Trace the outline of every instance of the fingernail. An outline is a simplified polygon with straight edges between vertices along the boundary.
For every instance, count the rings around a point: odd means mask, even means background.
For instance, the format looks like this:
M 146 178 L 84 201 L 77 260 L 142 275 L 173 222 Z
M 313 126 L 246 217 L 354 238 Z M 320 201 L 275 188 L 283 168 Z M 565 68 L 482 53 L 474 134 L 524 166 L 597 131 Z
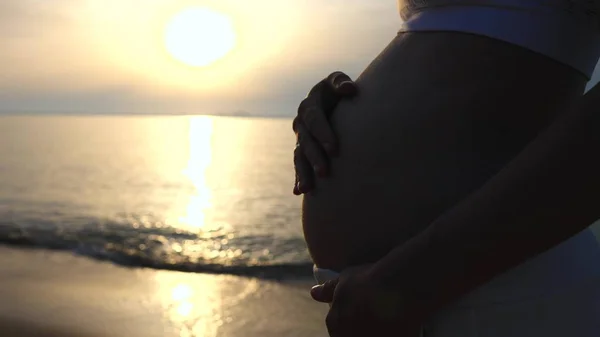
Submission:
M 321 285 L 316 285 L 312 287 L 310 292 L 312 297 L 315 298 L 319 298 L 322 296 L 323 286 Z
M 298 186 L 298 190 L 300 194 L 303 194 L 309 192 L 310 189 L 308 185 L 306 184 L 300 183 Z
M 338 89 L 341 94 L 348 95 L 356 93 L 356 85 L 351 81 L 346 81 L 348 80 L 341 82 L 338 87 Z

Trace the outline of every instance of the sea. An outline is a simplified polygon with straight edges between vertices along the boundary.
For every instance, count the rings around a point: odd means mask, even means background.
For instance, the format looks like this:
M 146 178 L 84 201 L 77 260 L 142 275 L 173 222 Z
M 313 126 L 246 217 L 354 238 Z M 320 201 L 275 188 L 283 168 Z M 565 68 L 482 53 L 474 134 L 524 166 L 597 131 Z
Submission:
M 312 265 L 303 237 L 301 225 L 301 197 L 293 195 L 293 150 L 295 139 L 289 118 L 269 118 L 190 116 L 68 116 L 13 115 L 0 117 L 0 244 L 27 249 L 61 251 L 134 268 L 140 267 L 190 272 L 229 274 L 276 280 L 311 279 Z M 592 228 L 600 240 L 600 220 Z
M 282 119 L 198 116 L 70 116 L 11 115 L 0 117 L 0 243 L 28 249 L 65 251 L 92 259 L 106 260 L 124 266 L 174 270 L 188 272 L 221 273 L 277 279 L 310 277 L 311 263 L 301 230 L 301 198 L 292 194 L 294 178 L 292 159 L 294 140 L 290 119 Z

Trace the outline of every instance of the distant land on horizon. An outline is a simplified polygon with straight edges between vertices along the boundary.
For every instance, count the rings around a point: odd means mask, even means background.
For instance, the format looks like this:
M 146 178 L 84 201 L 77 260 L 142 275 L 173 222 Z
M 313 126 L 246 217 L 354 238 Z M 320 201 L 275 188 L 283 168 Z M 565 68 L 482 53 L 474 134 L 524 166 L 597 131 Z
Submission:
M 17 115 L 30 116 L 39 116 L 43 115 L 50 116 L 56 115 L 69 116 L 210 116 L 231 117 L 264 118 L 292 118 L 292 115 L 280 114 L 255 113 L 244 110 L 223 111 L 206 113 L 176 112 L 158 112 L 154 113 L 150 112 L 92 112 L 70 111 L 53 111 L 49 110 L 45 111 L 23 110 L 22 111 L 14 110 L 0 110 L 0 116 L 13 116 Z

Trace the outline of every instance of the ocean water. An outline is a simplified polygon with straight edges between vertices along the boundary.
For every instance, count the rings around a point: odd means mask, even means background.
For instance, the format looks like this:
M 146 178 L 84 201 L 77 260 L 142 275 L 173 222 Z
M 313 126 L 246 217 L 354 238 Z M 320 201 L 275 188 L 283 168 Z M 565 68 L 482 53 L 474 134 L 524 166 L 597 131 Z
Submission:
M 310 275 L 310 261 L 302 234 L 300 216 L 301 199 L 292 194 L 293 178 L 292 153 L 294 142 L 290 119 L 273 119 L 195 116 L 128 117 L 102 116 L 6 116 L 0 119 L 0 243 L 36 249 L 64 250 L 92 258 L 107 260 L 124 265 L 197 272 L 228 273 L 276 278 L 294 277 Z

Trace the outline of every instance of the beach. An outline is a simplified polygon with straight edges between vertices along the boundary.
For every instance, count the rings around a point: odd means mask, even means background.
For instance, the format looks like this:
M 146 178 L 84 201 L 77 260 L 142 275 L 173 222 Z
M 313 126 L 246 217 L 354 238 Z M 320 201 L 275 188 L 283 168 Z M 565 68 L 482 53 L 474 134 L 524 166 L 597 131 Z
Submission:
M 126 337 L 177 336 L 220 337 L 285 336 L 312 337 L 327 336 L 324 321 L 326 307 L 311 300 L 308 294 L 311 281 L 277 282 L 235 276 L 188 273 L 160 270 L 123 267 L 61 252 L 0 247 L 0 259 L 3 269 L 0 275 L 0 330 L 5 337 L 29 336 L 62 337 Z
M 324 322 L 326 307 L 310 300 L 312 264 L 302 236 L 299 199 L 292 194 L 293 168 L 289 150 L 294 144 L 293 134 L 288 132 L 291 120 L 202 117 L 79 117 L 75 116 L 17 117 L 0 118 L 0 233 L 0 299 L 0 336 L 5 337 L 27 336 L 46 337 L 60 336 L 97 337 L 176 336 L 180 337 L 327 336 Z

